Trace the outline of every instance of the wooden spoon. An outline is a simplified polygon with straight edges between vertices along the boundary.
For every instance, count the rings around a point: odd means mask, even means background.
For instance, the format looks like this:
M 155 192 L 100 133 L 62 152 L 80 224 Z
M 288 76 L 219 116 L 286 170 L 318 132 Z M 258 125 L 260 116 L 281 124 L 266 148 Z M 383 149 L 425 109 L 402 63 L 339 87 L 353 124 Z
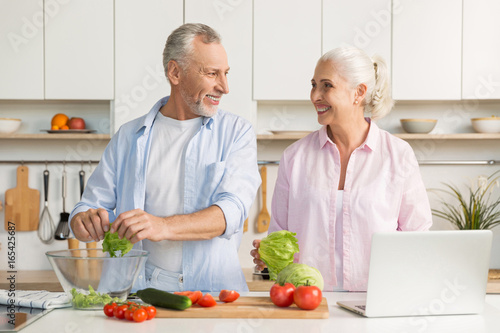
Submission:
M 258 215 L 257 222 L 257 231 L 260 233 L 266 232 L 268 229 L 270 221 L 270 215 L 267 209 L 267 171 L 266 166 L 262 166 L 260 171 L 262 180 L 262 186 L 261 184 L 262 192 L 262 209 Z
M 248 217 L 244 222 L 243 232 L 247 232 L 248 230 Z M 1 211 L 1 207 L 0 205 L 0 209 Z

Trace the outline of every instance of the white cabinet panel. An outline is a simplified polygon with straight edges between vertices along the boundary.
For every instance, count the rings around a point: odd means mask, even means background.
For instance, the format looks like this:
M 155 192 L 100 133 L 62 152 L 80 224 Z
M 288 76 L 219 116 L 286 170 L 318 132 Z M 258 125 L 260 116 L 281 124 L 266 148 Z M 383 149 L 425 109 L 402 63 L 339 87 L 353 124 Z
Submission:
M 185 0 L 185 23 L 204 23 L 215 29 L 222 36 L 222 43 L 225 48 L 227 53 L 230 70 L 228 77 L 229 89 L 229 94 L 224 96 L 221 101 L 221 108 L 244 117 L 256 125 L 256 103 L 252 99 L 252 1 L 217 1 L 195 0 Z
M 253 96 L 255 100 L 309 100 L 310 88 L 310 81 L 314 73 L 314 69 L 317 61 L 321 55 L 322 34 L 321 19 L 321 0 L 302 1 L 298 0 L 254 0 L 254 73 Z
M 37 0 L 27 0 L 23 1 L 13 0 L 0 0 L 0 99 L 44 99 L 43 80 L 43 7 Z
M 112 133 L 116 132 L 121 125 L 128 121 L 139 117 L 148 112 L 157 100 L 170 94 L 170 87 L 165 77 L 162 62 L 162 56 L 165 43 L 169 34 L 183 23 L 183 0 L 145 0 L 141 1 L 133 0 L 120 0 L 115 2 L 115 99 L 113 107 Z
M 462 1 L 452 0 L 399 0 L 398 5 L 398 11 L 393 11 L 393 51 L 392 58 L 393 70 L 393 98 L 399 100 L 454 100 L 461 99 L 461 93 L 462 5 Z
M 391 0 L 354 0 L 350 1 L 336 0 L 323 0 L 323 44 L 322 53 L 341 46 L 354 46 L 364 50 L 370 56 L 377 54 L 383 57 L 390 69 L 391 66 Z
M 500 99 L 500 22 L 499 18 L 500 14 L 500 1 L 496 0 L 464 0 L 463 31 L 463 71 L 462 94 L 462 99 Z
M 102 100 L 113 99 L 113 21 L 113 0 L 73 0 L 68 2 L 62 2 L 61 6 L 57 13 L 46 22 L 45 27 L 45 99 L 87 99 Z M 51 1 L 45 1 L 45 12 L 52 10 L 51 6 L 57 2 Z

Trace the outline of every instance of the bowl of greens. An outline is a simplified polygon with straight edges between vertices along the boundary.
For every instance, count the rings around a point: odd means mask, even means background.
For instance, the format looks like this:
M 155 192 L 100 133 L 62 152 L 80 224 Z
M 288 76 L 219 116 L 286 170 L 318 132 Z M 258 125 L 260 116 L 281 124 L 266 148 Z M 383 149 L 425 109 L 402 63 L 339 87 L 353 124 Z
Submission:
M 102 309 L 104 305 L 112 301 L 124 301 L 129 294 L 135 281 L 149 254 L 147 251 L 132 249 L 132 244 L 125 239 L 120 240 L 117 236 L 107 234 L 103 243 L 103 248 L 93 249 L 77 249 L 53 251 L 48 251 L 46 255 L 54 270 L 56 275 L 64 290 L 71 297 L 73 308 L 87 310 Z

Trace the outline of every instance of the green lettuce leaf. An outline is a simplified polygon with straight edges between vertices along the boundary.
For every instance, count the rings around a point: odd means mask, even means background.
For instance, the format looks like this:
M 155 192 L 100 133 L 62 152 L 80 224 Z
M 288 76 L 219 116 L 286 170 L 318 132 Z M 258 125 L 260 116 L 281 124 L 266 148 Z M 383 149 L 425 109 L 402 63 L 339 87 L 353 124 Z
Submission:
M 127 238 L 119 239 L 118 232 L 112 233 L 106 231 L 102 245 L 103 247 L 103 252 L 109 252 L 111 257 L 116 257 L 118 256 L 122 257 L 133 248 L 133 245 Z
M 324 281 L 322 276 L 318 269 L 312 267 L 305 264 L 292 263 L 279 272 L 276 282 L 282 285 L 287 282 L 293 284 L 297 287 L 304 285 L 312 285 L 316 286 L 322 291 L 324 286 Z
M 298 239 L 294 236 L 297 234 L 286 230 L 279 231 L 273 232 L 261 240 L 259 249 L 258 251 L 261 259 L 268 267 L 270 278 L 272 280 L 276 280 L 277 275 L 280 271 L 293 262 L 294 258 L 294 254 L 299 252 Z
M 104 293 L 95 292 L 91 285 L 89 285 L 89 293 L 88 295 L 79 292 L 74 288 L 71 290 L 73 307 L 78 308 L 91 308 L 97 306 L 102 306 L 113 301 L 119 301 L 118 297 L 113 298 L 109 295 Z

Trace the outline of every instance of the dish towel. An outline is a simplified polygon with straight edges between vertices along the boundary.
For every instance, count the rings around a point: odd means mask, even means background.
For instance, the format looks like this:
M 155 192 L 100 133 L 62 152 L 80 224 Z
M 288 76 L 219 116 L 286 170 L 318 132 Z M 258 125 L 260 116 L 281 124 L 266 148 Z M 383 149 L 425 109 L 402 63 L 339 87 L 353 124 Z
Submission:
M 51 292 L 43 290 L 42 291 L 28 290 L 15 290 L 15 297 L 9 297 L 9 290 L 0 290 L 0 304 L 6 305 L 11 304 L 9 299 L 14 299 L 14 304 L 17 306 L 32 308 L 51 309 L 56 308 L 71 307 L 71 299 L 65 292 Z

